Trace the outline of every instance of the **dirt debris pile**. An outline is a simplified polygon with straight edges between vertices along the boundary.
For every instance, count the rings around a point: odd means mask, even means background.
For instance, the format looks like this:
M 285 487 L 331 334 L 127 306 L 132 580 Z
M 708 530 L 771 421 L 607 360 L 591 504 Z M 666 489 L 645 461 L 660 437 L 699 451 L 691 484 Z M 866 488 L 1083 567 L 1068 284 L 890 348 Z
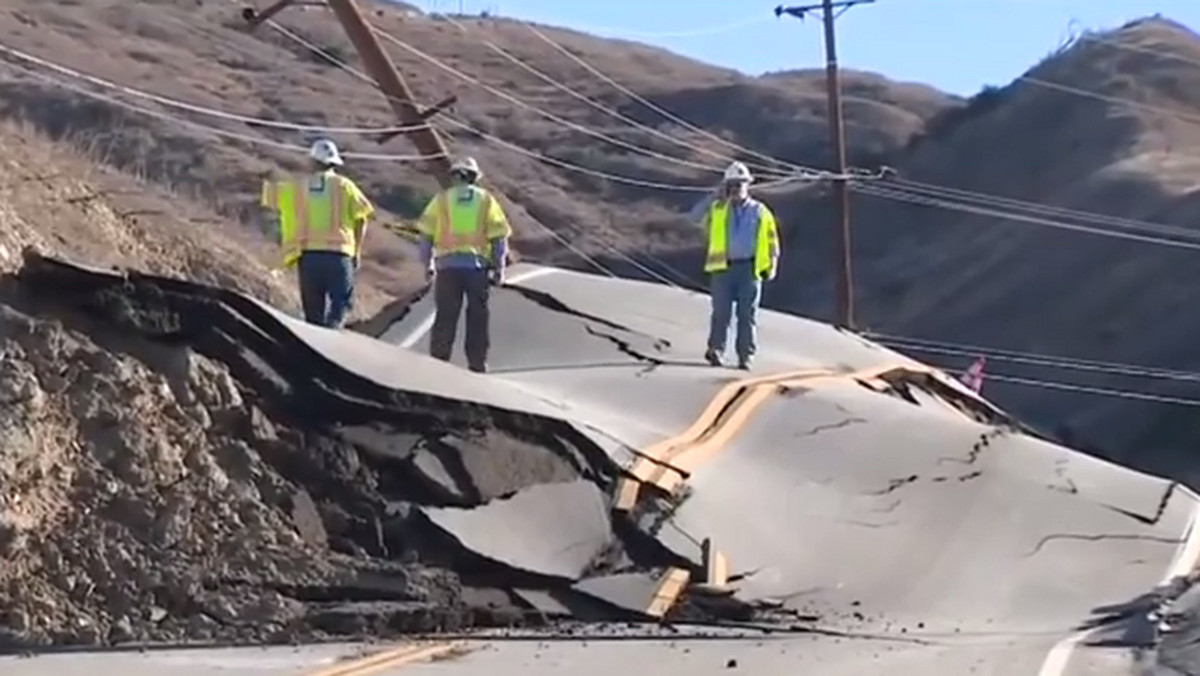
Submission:
M 351 585 L 376 564 L 334 552 L 318 538 L 304 537 L 303 504 L 313 504 L 304 489 L 263 458 L 302 451 L 246 396 L 225 367 L 183 346 L 157 345 L 77 320 L 65 322 L 24 313 L 12 305 L 0 305 L 0 608 L 0 629 L 5 644 L 87 644 L 142 640 L 289 640 L 309 635 L 325 609 L 310 602 L 323 589 Z M 447 572 L 438 595 L 402 589 L 412 576 L 396 565 L 391 596 L 430 601 L 451 610 L 457 605 L 455 582 Z
M 556 619 L 650 619 L 636 604 L 612 603 L 580 581 L 618 575 L 638 576 L 653 596 L 655 581 L 677 576 L 684 563 L 610 522 L 604 498 L 618 473 L 608 455 L 562 421 L 380 387 L 322 360 L 262 308 L 242 295 L 164 278 L 93 272 L 28 253 L 23 271 L 0 285 L 0 630 L 0 647 L 178 641 L 272 642 L 466 629 L 475 626 L 528 626 Z M 491 552 L 445 524 L 463 522 L 485 539 L 500 526 L 487 519 L 558 489 L 587 489 L 598 498 L 580 509 L 596 522 L 594 555 L 563 572 L 554 565 L 530 569 L 518 544 L 494 539 Z M 570 538 L 570 522 L 543 536 Z

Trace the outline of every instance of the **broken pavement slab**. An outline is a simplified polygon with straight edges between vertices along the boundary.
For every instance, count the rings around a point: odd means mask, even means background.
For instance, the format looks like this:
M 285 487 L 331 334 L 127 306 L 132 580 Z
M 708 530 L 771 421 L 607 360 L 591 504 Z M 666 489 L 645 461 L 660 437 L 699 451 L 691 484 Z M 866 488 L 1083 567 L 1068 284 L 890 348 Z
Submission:
M 671 568 L 661 572 L 630 572 L 590 578 L 574 584 L 571 589 L 588 595 L 636 616 L 660 620 L 675 604 L 684 590 L 690 578 L 689 572 L 681 568 Z
M 475 508 L 441 508 L 421 507 L 420 511 L 435 525 L 472 553 L 516 570 L 541 576 L 577 581 L 614 541 L 606 495 L 590 480 L 577 481 L 531 486 L 507 498 L 501 498 Z
M 526 442 L 493 431 L 467 438 L 457 435 L 443 435 L 439 438 L 421 440 L 413 450 L 410 460 L 413 470 L 450 503 L 461 506 L 474 506 L 521 490 L 532 485 L 565 482 L 578 478 L 581 470 L 570 459 L 547 447 Z

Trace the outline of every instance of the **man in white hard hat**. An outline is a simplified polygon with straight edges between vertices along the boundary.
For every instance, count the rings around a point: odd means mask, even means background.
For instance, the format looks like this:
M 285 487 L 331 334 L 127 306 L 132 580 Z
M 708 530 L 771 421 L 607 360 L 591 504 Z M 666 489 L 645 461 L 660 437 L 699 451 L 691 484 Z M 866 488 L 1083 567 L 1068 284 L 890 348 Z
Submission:
M 323 326 L 338 328 L 342 326 L 352 306 L 355 272 L 361 260 L 362 242 L 368 220 L 375 208 L 353 181 L 337 172 L 344 163 L 337 146 L 330 140 L 322 139 L 313 143 L 309 154 L 313 166 L 309 173 L 276 181 L 264 182 L 261 206 L 277 211 L 284 269 L 298 264 L 298 279 L 302 305 L 306 321 Z
M 774 279 L 778 266 L 780 244 L 775 216 L 765 204 L 749 196 L 749 187 L 752 177 L 748 167 L 740 162 L 734 162 L 726 169 L 721 184 L 692 209 L 689 218 L 707 231 L 707 251 L 704 270 L 710 274 L 711 320 L 705 360 L 713 366 L 722 366 L 731 319 L 736 306 L 737 331 L 735 346 L 739 369 L 749 369 L 756 350 L 756 316 L 761 297 L 762 281 Z
M 498 200 L 487 190 L 479 186 L 481 171 L 474 157 L 462 157 L 451 164 L 452 185 L 431 199 L 420 219 L 420 255 L 428 278 L 433 284 L 436 313 L 430 336 L 430 355 L 438 359 L 449 362 L 464 298 L 466 302 L 464 347 L 469 370 L 486 373 L 489 347 L 489 286 L 503 284 L 508 240 L 511 235 L 511 227 Z

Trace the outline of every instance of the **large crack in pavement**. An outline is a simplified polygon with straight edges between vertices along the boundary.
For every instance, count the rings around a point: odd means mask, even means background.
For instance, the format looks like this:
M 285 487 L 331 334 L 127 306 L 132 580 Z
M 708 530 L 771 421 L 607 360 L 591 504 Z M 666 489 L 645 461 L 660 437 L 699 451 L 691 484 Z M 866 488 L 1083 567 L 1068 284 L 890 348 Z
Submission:
M 42 313 L 65 317 L 74 313 L 109 329 L 179 350 L 192 350 L 227 367 L 244 399 L 254 402 L 272 432 L 241 431 L 274 438 L 261 447 L 262 462 L 297 487 L 280 500 L 306 540 L 328 550 L 329 567 L 347 572 L 322 579 L 264 578 L 242 574 L 214 574 L 203 585 L 207 590 L 165 601 L 169 612 L 228 624 L 243 616 L 229 606 L 246 585 L 268 588 L 286 604 L 295 605 L 288 630 L 254 633 L 253 641 L 291 640 L 314 633 L 373 636 L 485 626 L 537 625 L 547 616 L 518 591 L 542 590 L 590 609 L 584 620 L 657 619 L 636 606 L 643 601 L 597 598 L 579 583 L 587 579 L 654 580 L 675 566 L 693 567 L 631 522 L 611 519 L 605 499 L 621 471 L 602 448 L 567 421 L 411 391 L 392 390 L 343 369 L 302 341 L 261 306 L 235 293 L 172 279 L 136 274 L 110 275 L 30 254 L 17 282 Z M 664 617 L 746 618 L 744 606 L 725 610 L 691 603 L 686 591 Z M 541 542 L 542 551 L 496 541 L 518 522 L 531 529 L 524 542 Z M 540 304 L 613 327 L 613 323 L 566 308 L 547 295 L 519 289 Z M 590 492 L 593 500 L 566 500 L 578 508 L 572 517 L 560 491 Z M 586 548 L 581 549 L 580 518 L 591 523 Z M 572 552 L 574 564 L 562 567 L 562 552 Z
M 1061 540 L 1069 540 L 1090 542 L 1111 541 L 1141 541 L 1165 544 L 1179 544 L 1183 541 L 1178 538 L 1172 538 L 1140 534 L 1085 534 L 1063 533 L 1054 533 L 1042 537 L 1031 551 L 1023 555 L 1027 557 L 1034 556 L 1042 550 L 1050 542 Z
M 1149 516 L 1144 515 L 1111 505 L 1102 505 L 1106 508 L 1110 510 L 1132 519 L 1144 525 L 1152 526 L 1157 524 L 1165 512 L 1171 499 L 1179 485 L 1178 482 L 1173 481 L 1168 484 L 1161 497 L 1153 515 Z
M 507 286 L 503 288 L 514 291 L 527 299 L 548 310 L 580 318 L 606 327 L 615 330 L 624 332 L 650 340 L 654 349 L 661 351 L 671 348 L 670 340 L 649 335 L 638 331 L 614 321 L 575 309 L 567 305 L 554 296 L 548 293 L 518 286 Z

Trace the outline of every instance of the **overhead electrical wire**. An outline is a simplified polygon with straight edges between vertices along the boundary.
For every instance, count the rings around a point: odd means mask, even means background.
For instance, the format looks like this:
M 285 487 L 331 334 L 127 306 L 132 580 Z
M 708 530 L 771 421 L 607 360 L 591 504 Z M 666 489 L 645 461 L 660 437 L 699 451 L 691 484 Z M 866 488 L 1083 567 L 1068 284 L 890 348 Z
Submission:
M 1200 66 L 1200 59 L 1190 57 L 1176 53 L 1132 44 L 1128 42 L 1099 37 L 1085 32 L 1078 36 L 1078 40 L 1101 44 L 1122 50 L 1156 56 L 1164 59 L 1173 60 Z
M 435 122 L 436 127 L 438 122 L 451 125 L 494 144 L 539 161 L 578 173 L 638 187 L 668 191 L 700 193 L 705 193 L 711 191 L 711 186 L 703 185 L 670 184 L 625 176 L 597 170 L 531 150 L 479 129 L 446 113 L 441 113 Z M 265 23 L 287 38 L 294 41 L 326 59 L 337 67 L 376 88 L 376 82 L 366 74 L 356 69 L 326 50 L 283 26 L 273 19 Z M 797 180 L 789 177 L 768 184 L 780 185 Z M 383 96 L 388 97 L 386 93 L 380 92 Z
M 79 71 L 0 43 L 0 52 L 75 79 L 82 80 L 106 89 L 119 91 L 128 95 L 157 103 L 161 105 L 211 117 L 253 125 L 284 130 L 352 135 L 380 135 L 409 132 L 427 128 L 428 124 L 382 127 L 345 127 L 305 124 L 248 116 L 190 103 L 144 90 L 123 85 Z
M 1049 388 L 1081 393 L 1120 397 L 1186 405 L 1200 406 L 1200 401 L 1133 391 L 1091 387 L 1059 382 L 1016 377 L 999 374 L 988 374 L 984 377 L 993 380 L 1023 385 Z M 1061 358 L 1043 358 L 1042 363 L 1049 361 L 1061 366 L 1066 365 L 1077 367 L 1082 363 L 1078 360 L 1069 360 Z M 974 192 L 975 196 L 1000 200 L 1008 199 Z M 596 266 L 610 276 L 615 277 L 613 273 L 597 262 L 593 261 Z M 360 73 L 355 73 L 366 81 L 373 84 L 373 80 Z M 354 69 L 345 64 L 339 64 L 342 68 L 354 73 Z M 1081 212 L 1090 217 L 1108 218 L 1101 215 Z M 1035 207 L 1053 209 L 1058 208 L 1028 203 Z M 1117 366 L 1111 363 L 1100 363 L 1110 368 Z M 1125 365 L 1126 369 L 1136 371 L 1136 367 Z M 1067 225 L 1054 222 L 1049 222 L 1056 226 Z M 545 229 L 552 234 L 556 234 L 550 228 Z M 569 241 L 561 240 L 565 244 L 570 246 Z M 860 186 L 864 188 L 874 188 L 874 186 Z M 957 190 L 950 188 L 942 188 L 949 191 Z M 936 203 L 946 200 L 931 200 Z M 311 50 L 315 46 L 307 45 Z M 1044 222 L 1049 219 L 1037 219 Z M 910 346 L 914 339 L 909 339 Z M 926 187 L 936 187 L 927 184 Z M 970 191 L 956 191 L 969 193 Z
M 924 353 L 970 358 L 981 357 L 998 361 L 1031 366 L 1080 371 L 1114 376 L 1137 377 L 1175 381 L 1200 383 L 1200 372 L 1159 368 L 1116 362 L 1078 359 L 1042 353 L 1008 350 L 944 341 L 938 341 L 872 332 L 863 332 L 864 337 L 886 345 Z
M 600 111 L 633 127 L 666 141 L 695 152 L 728 162 L 736 159 L 726 154 L 722 154 L 663 132 L 658 129 L 642 123 L 607 105 L 597 101 L 581 93 L 519 58 L 482 35 L 482 31 L 469 26 L 446 15 L 445 19 L 465 34 L 479 36 L 479 40 L 492 51 L 516 66 L 595 109 Z M 765 173 L 778 174 L 780 169 L 747 163 L 752 168 L 759 169 Z
M 1200 233 L 1183 228 L 1056 207 L 999 196 L 908 180 L 903 178 L 896 178 L 886 181 L 882 185 L 909 188 L 922 192 L 943 191 L 947 194 L 939 195 L 947 199 L 969 198 L 978 201 L 991 202 L 993 207 L 999 205 L 1036 211 L 1042 214 L 1065 216 L 1094 223 L 1149 230 L 1162 234 L 1196 237 Z M 526 23 L 527 28 L 543 41 L 572 61 L 622 93 L 654 110 L 667 119 L 740 151 L 760 157 L 795 170 L 817 170 L 792 163 L 728 142 L 693 124 L 645 99 L 554 41 L 531 24 Z
M 881 183 L 882 186 L 890 188 L 902 188 L 906 191 L 936 197 L 974 202 L 986 206 L 1029 211 L 1039 215 L 1083 221 L 1089 223 L 1132 229 L 1138 229 L 1156 234 L 1187 237 L 1200 237 L 1200 231 L 1188 228 L 1123 217 L 1119 217 L 1038 203 L 973 191 L 948 187 L 901 178 L 894 178 Z
M 1200 407 L 1200 399 L 1195 399 L 1150 393 L 1133 390 L 1096 387 L 1050 380 L 1019 377 L 1004 374 L 984 373 L 984 382 L 989 380 L 999 382 L 1076 393 L 1135 400 L 1192 407 Z M 963 370 L 942 368 L 942 370 L 955 375 L 963 375 Z
M 764 12 L 756 12 L 744 18 L 731 22 L 712 26 L 681 31 L 665 31 L 649 32 L 620 28 L 599 27 L 594 25 L 584 26 L 578 29 L 584 31 L 594 33 L 611 33 L 631 37 L 654 38 L 687 37 L 716 34 L 751 25 L 764 23 L 771 18 Z M 442 14 L 443 19 L 450 15 Z M 556 22 L 565 25 L 566 22 Z
M 1059 229 L 1103 236 L 1190 250 L 1200 250 L 1200 242 L 1188 242 L 1128 232 L 1112 230 L 1074 223 L 1068 223 L 1039 216 L 1002 211 L 998 209 L 981 206 L 957 203 L 944 199 L 914 194 L 903 191 L 877 185 L 852 185 L 851 190 L 867 195 L 895 201 L 944 209 L 1007 220 L 1017 221 Z
M 532 24 L 526 22 L 525 25 L 531 33 L 576 64 L 621 93 L 663 117 L 693 132 L 701 135 L 715 142 L 748 155 L 791 170 L 808 169 L 753 149 L 747 148 L 723 138 L 686 120 L 634 91 L 601 71 L 550 38 Z
M 719 173 L 724 170 L 704 164 L 667 155 L 620 139 L 577 123 L 533 105 L 460 70 L 440 59 L 395 37 L 388 32 L 372 26 L 372 30 L 386 41 L 468 83 L 476 86 L 512 104 L 543 116 L 563 126 L 583 134 L 588 135 L 615 146 L 667 162 L 709 173 Z
M 881 334 L 865 333 L 869 337 L 874 337 L 903 349 L 961 356 L 987 356 L 994 359 L 1037 366 L 1094 371 L 1118 375 L 1155 377 L 1193 382 L 1200 381 L 1200 373 L 1144 367 L 1110 362 L 1096 362 L 1030 353 L 1025 353 Z M 307 148 L 200 124 L 172 115 L 144 108 L 64 81 L 24 66 L 9 64 L 10 68 L 46 82 L 107 103 L 165 121 L 242 141 L 295 152 L 307 152 Z M 1061 382 L 1023 378 L 1001 374 L 987 373 L 985 379 L 1002 382 L 1082 393 L 1192 406 L 1200 406 L 1199 400 L 1127 390 L 1093 387 Z M 537 223 L 564 246 L 608 276 L 615 278 L 615 274 L 554 230 Z M 392 128 L 382 128 L 322 127 L 267 120 L 278 123 L 280 129 L 324 131 L 339 129 L 357 130 L 361 133 L 380 133 Z M 408 156 L 366 153 L 346 153 L 347 157 L 393 161 L 426 161 L 432 156 Z M 674 287 L 683 288 L 656 273 L 614 247 L 609 248 L 643 271 Z M 199 107 L 198 113 L 210 112 L 223 119 L 253 123 L 224 111 Z M 344 63 L 343 68 L 373 84 L 373 80 Z M 126 88 L 105 81 L 96 82 L 85 76 L 84 80 L 122 90 Z M 858 186 L 859 190 L 869 194 L 879 192 L 875 186 Z M 164 101 L 155 101 L 165 106 L 168 102 L 183 103 L 163 96 Z M 972 213 L 993 211 L 986 209 L 971 209 Z M 920 196 L 906 195 L 905 200 L 915 199 Z M 926 198 L 926 202 L 945 201 Z M 307 43 L 309 49 L 321 49 Z M 1036 222 L 1048 219 L 1028 219 Z M 1054 223 L 1058 227 L 1068 224 Z
M 198 123 L 159 111 L 153 110 L 111 97 L 67 82 L 59 78 L 35 71 L 25 66 L 10 63 L 5 65 L 18 72 L 35 78 L 54 86 L 69 90 L 83 96 L 169 123 L 251 144 L 307 155 L 309 149 L 303 146 L 281 142 L 259 136 L 253 136 Z M 373 161 L 402 162 L 417 162 L 431 159 L 435 156 L 405 155 L 346 152 L 342 156 L 354 159 Z
M 377 86 L 373 79 L 345 62 L 278 23 L 272 20 L 266 23 L 281 34 L 328 60 L 340 69 L 369 84 L 374 88 Z M 550 163 L 559 163 L 593 175 L 602 173 L 565 162 L 533 152 L 460 122 L 447 115 L 445 119 L 473 133 L 519 152 Z M 534 223 L 545 232 L 582 260 L 608 277 L 617 278 L 617 275 L 592 256 L 573 244 L 569 239 L 533 218 Z M 626 255 L 615 247 L 608 247 L 620 257 Z M 660 281 L 665 281 L 670 285 L 677 286 L 670 280 L 659 277 Z M 618 180 L 632 181 L 626 177 L 614 177 Z
M 1017 80 L 1045 88 L 1084 97 L 1130 107 L 1200 125 L 1200 115 L 1191 114 L 1169 108 L 1141 102 L 1130 99 L 1045 80 L 1030 76 L 1018 76 Z

